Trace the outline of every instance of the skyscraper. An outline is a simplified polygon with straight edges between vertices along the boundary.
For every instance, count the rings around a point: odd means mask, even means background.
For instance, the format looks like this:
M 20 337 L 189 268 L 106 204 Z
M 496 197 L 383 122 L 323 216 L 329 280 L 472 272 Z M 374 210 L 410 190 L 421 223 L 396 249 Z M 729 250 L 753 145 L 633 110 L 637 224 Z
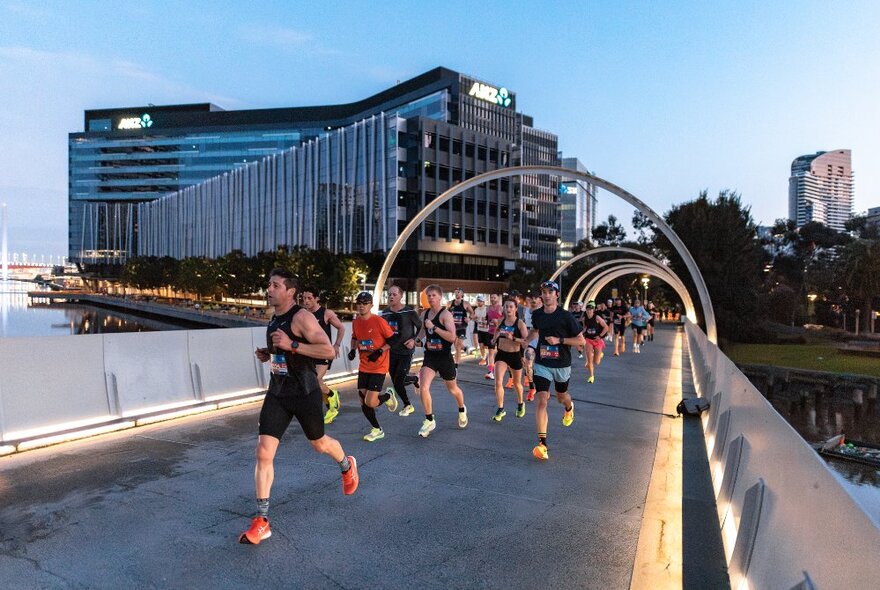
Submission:
M 789 218 L 795 221 L 797 228 L 812 221 L 820 222 L 838 231 L 844 231 L 844 224 L 852 217 L 854 192 L 853 173 L 851 165 L 851 150 L 840 149 L 827 152 L 817 152 L 811 155 L 800 156 L 792 162 L 789 183 Z

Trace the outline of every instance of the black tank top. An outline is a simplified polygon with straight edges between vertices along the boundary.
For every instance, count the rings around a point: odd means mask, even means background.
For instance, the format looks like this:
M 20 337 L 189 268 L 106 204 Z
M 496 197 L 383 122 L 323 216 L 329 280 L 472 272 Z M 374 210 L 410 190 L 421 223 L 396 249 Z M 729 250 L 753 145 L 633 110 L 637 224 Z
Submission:
M 591 319 L 585 315 L 583 320 L 584 328 L 584 335 L 588 338 L 594 339 L 599 337 L 602 331 L 602 328 L 598 321 L 599 316 L 594 313 L 593 317 Z
M 451 355 L 451 348 L 452 344 L 448 341 L 440 336 L 432 329 L 425 328 L 425 355 Z M 441 317 L 446 310 L 442 308 L 431 321 L 436 325 L 442 326 Z M 430 309 L 425 312 L 423 319 L 423 325 L 425 320 L 429 319 Z
M 331 328 L 330 324 L 325 321 L 326 308 L 322 306 L 313 313 L 313 314 L 321 327 L 327 335 L 332 344 L 331 334 Z
M 464 304 L 463 300 L 461 304 L 450 303 L 449 310 L 452 313 L 454 322 L 456 328 L 461 328 L 467 326 L 466 316 L 467 318 L 467 311 Z
M 277 316 L 273 316 L 267 327 L 266 337 L 267 347 L 271 355 L 278 355 L 270 361 L 274 367 L 283 360 L 287 374 L 277 374 L 274 369 L 270 377 L 269 392 L 279 396 L 288 396 L 307 395 L 319 387 L 315 366 L 315 359 L 301 354 L 292 354 L 287 351 L 276 350 L 272 343 L 271 334 L 277 330 L 281 330 L 294 341 L 301 343 L 308 343 L 306 340 L 293 334 L 291 327 L 291 323 L 296 313 L 302 309 L 299 305 L 295 305 L 287 312 Z

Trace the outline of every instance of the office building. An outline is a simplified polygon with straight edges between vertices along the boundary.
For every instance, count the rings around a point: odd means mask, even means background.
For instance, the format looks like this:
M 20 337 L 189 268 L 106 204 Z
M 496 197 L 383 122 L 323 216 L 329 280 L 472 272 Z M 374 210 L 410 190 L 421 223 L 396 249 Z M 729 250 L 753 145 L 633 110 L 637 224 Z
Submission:
M 563 180 L 559 185 L 559 246 L 558 263 L 562 264 L 572 257 L 572 250 L 581 240 L 591 237 L 592 230 L 595 226 L 597 217 L 597 187 L 584 180 Z M 589 173 L 586 167 L 576 158 L 561 158 L 561 164 L 563 168 L 585 173 Z
M 819 222 L 838 231 L 844 231 L 846 223 L 853 215 L 854 185 L 850 150 L 834 150 L 797 157 L 792 163 L 789 184 L 789 218 L 795 221 L 796 226 L 800 227 L 810 222 Z
M 85 111 L 85 131 L 70 134 L 70 258 L 90 270 L 117 267 L 131 255 L 219 256 L 237 248 L 250 255 L 282 245 L 325 248 L 337 253 L 387 252 L 400 231 L 420 209 L 454 184 L 486 171 L 523 163 L 558 165 L 556 135 L 534 127 L 532 118 L 516 111 L 516 92 L 445 68 L 437 68 L 363 100 L 342 105 L 230 111 L 208 104 L 139 107 Z M 426 280 L 441 279 L 450 282 L 500 280 L 522 259 L 556 262 L 558 178 L 538 175 L 490 182 L 459 195 L 428 218 L 400 255 L 394 271 L 401 277 L 416 277 L 410 288 L 420 288 Z M 528 220 L 520 217 L 520 208 L 528 212 Z

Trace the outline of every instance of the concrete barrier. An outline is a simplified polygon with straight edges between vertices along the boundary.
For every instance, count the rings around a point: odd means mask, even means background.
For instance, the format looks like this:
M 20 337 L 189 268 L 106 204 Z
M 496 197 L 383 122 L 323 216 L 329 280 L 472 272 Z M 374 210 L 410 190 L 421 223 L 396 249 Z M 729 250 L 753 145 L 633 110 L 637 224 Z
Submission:
M 189 363 L 195 396 L 198 400 L 210 401 L 220 399 L 249 391 L 255 393 L 265 387 L 254 367 L 253 341 L 250 329 L 211 329 L 187 331 Z
M 836 479 L 822 459 L 780 415 L 729 359 L 712 344 L 698 327 L 689 322 L 685 326 L 697 392 L 714 403 L 704 421 L 707 445 L 718 504 L 719 524 L 722 528 L 732 587 L 767 588 L 793 588 L 807 578 L 818 588 L 876 588 L 880 577 L 880 564 L 875 555 L 880 543 L 880 528 Z
M 49 433 L 97 424 L 112 419 L 104 380 L 103 339 L 101 335 L 82 335 L 0 339 L 0 436 L 0 440 L 7 441 L 44 435 Z

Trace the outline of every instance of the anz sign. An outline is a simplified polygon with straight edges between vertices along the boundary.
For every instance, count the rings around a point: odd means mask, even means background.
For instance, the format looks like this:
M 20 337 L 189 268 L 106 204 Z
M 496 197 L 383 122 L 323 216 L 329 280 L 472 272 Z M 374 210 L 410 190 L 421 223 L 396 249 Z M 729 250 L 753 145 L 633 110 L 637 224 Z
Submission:
M 117 125 L 117 129 L 123 130 L 134 129 L 142 129 L 151 127 L 153 123 L 150 114 L 144 114 L 140 117 L 134 117 L 122 118 Z
M 506 88 L 496 88 L 489 85 L 478 82 L 474 82 L 468 94 L 469 96 L 504 107 L 509 107 L 512 102 L 512 98 L 509 92 Z

